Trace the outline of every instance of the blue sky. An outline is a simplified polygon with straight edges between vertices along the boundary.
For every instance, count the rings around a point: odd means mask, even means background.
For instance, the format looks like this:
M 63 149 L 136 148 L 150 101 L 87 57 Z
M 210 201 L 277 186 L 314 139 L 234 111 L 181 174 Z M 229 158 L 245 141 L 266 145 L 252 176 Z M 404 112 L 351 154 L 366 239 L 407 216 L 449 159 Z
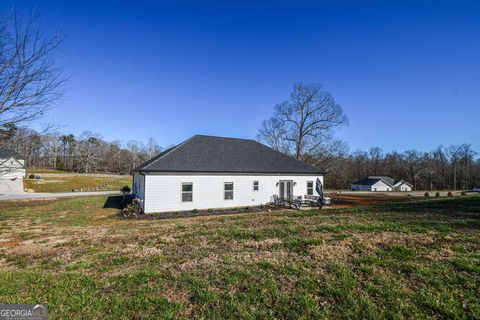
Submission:
M 196 133 L 247 138 L 254 138 L 261 121 L 271 115 L 274 105 L 288 98 L 294 82 L 319 83 L 342 105 L 350 121 L 350 126 L 338 130 L 338 136 L 346 141 L 352 150 L 379 146 L 386 151 L 414 148 L 429 150 L 441 144 L 470 143 L 480 152 L 480 1 L 220 1 L 216 2 L 206 1 L 76 1 L 23 0 L 15 2 L 19 14 L 26 14 L 35 7 L 40 14 L 40 29 L 47 35 L 61 27 L 67 37 L 57 54 L 56 61 L 70 77 L 67 94 L 47 117 L 65 125 L 64 131 L 79 134 L 85 130 L 101 133 L 106 140 L 146 140 L 152 136 L 162 145 L 174 144 Z M 0 7 L 5 9 L 14 2 L 5 1 Z

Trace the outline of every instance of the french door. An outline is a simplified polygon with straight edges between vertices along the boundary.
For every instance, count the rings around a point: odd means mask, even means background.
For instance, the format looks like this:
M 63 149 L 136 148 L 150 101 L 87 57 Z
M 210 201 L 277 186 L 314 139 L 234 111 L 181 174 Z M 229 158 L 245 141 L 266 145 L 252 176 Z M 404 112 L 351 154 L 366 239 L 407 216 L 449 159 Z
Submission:
M 292 200 L 293 190 L 293 181 L 291 180 L 280 180 L 279 183 L 279 195 L 280 199 L 289 201 Z

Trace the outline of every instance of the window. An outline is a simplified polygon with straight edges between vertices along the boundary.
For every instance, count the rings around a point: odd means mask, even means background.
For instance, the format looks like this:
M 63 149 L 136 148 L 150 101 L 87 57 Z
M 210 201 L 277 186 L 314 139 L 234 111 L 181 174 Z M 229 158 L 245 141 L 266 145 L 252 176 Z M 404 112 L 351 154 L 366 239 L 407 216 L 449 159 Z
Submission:
M 193 200 L 193 183 L 191 182 L 185 182 L 183 183 L 182 184 L 182 202 L 192 202 Z
M 258 191 L 259 189 L 259 182 L 257 181 L 253 181 L 253 189 L 254 191 Z
M 307 195 L 313 195 L 313 181 L 307 181 Z
M 232 200 L 233 198 L 233 192 L 234 188 L 233 186 L 233 182 L 225 182 L 224 185 L 224 199 L 227 200 Z

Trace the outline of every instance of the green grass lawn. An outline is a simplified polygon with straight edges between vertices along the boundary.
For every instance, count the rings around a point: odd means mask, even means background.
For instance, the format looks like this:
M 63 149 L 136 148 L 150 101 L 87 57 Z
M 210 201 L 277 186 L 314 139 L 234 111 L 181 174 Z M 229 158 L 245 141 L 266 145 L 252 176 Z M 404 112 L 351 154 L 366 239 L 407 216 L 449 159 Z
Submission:
M 463 197 L 333 210 L 274 212 L 164 220 L 123 220 L 117 217 L 117 198 L 106 202 L 106 197 L 92 197 L 53 201 L 16 203 L 0 202 L 0 302 L 5 303 L 48 303 L 50 319 L 159 319 L 182 318 L 219 319 L 231 318 L 254 319 L 337 319 L 370 318 L 374 319 L 445 318 L 472 319 L 480 317 L 480 196 Z
M 39 180 L 31 179 L 24 179 L 24 187 L 28 189 L 32 189 L 36 192 L 71 192 L 72 190 L 95 191 L 94 188 L 104 185 L 108 181 L 115 180 L 107 187 L 99 190 L 99 191 L 106 190 L 119 190 L 124 186 L 132 187 L 132 176 L 126 176 L 119 179 L 118 177 L 98 176 L 93 176 L 71 175 L 73 176 L 43 177 Z

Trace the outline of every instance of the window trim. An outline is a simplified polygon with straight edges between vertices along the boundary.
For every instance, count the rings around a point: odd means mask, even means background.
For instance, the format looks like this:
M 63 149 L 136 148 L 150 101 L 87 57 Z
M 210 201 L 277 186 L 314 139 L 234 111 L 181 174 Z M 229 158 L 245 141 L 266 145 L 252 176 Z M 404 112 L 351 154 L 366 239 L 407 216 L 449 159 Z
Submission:
M 193 202 L 193 182 L 182 182 L 181 185 L 181 202 Z M 184 185 L 191 185 L 191 191 L 184 191 L 183 188 Z M 191 194 L 191 200 L 184 200 L 183 195 L 186 194 Z
M 234 200 L 234 182 L 224 182 L 224 200 Z M 232 186 L 232 190 L 226 190 L 226 186 L 227 184 L 231 184 Z M 232 197 L 231 198 L 227 198 L 226 195 L 227 192 L 231 192 L 232 193 Z
M 313 181 L 307 181 L 306 184 L 306 195 L 314 195 L 314 185 Z M 311 188 L 309 187 L 309 183 L 313 184 L 312 185 Z M 311 194 L 309 194 L 309 189 L 311 189 Z
M 253 183 L 253 191 L 259 191 L 259 182 L 258 180 L 254 180 Z

